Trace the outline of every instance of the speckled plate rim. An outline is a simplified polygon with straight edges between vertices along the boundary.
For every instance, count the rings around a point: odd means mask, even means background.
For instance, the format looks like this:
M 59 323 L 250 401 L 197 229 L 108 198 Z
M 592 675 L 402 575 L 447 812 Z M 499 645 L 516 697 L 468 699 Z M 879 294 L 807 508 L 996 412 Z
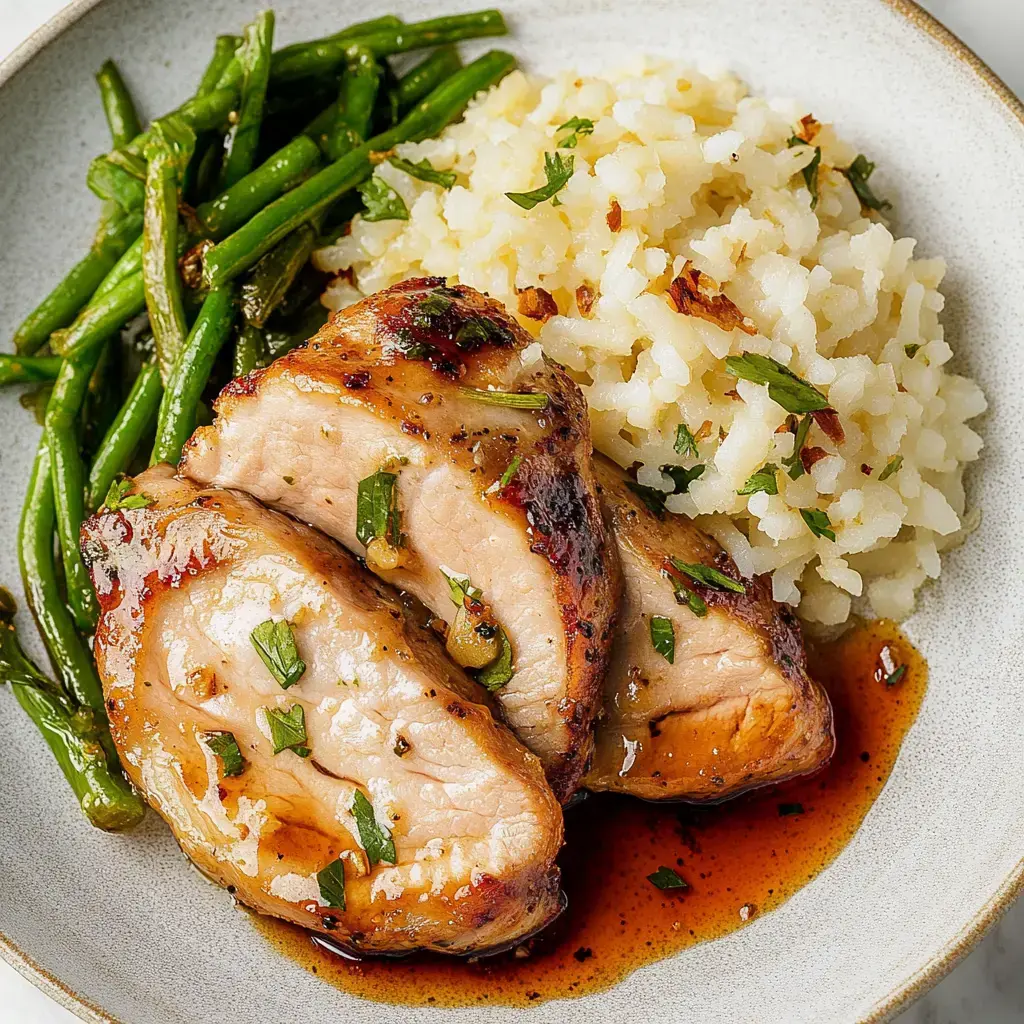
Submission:
M 970 923 L 926 964 L 905 979 L 883 998 L 858 1024 L 873 1024 L 890 1019 L 895 1013 L 934 986 L 965 957 L 1024 890 L 1024 861 L 1023 857 L 1004 881 L 997 893 L 981 908 Z M 980 87 L 990 92 L 1017 119 L 1024 142 L 1024 104 L 981 58 L 959 38 L 913 0 L 880 0 L 920 31 L 929 36 L 970 69 Z M 118 1020 L 87 1001 L 39 965 L 4 934 L 0 932 L 0 957 L 62 1007 L 91 1024 L 121 1024 Z M 36 56 L 81 18 L 105 0 L 70 0 L 69 4 L 33 33 L 0 64 L 0 89 Z

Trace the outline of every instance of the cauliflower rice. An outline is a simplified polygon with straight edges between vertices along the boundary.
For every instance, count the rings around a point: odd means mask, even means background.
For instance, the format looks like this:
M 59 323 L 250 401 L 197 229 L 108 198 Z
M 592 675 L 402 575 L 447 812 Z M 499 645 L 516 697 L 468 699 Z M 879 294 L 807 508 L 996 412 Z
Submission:
M 516 312 L 523 288 L 542 288 L 553 297 L 558 313 L 543 321 L 518 315 L 546 354 L 569 369 L 588 399 L 596 447 L 625 467 L 636 466 L 638 483 L 665 491 L 667 508 L 694 518 L 730 552 L 743 575 L 771 573 L 775 599 L 797 606 L 806 621 L 832 626 L 846 622 L 856 598 L 865 613 L 902 619 L 913 610 L 916 590 L 940 572 L 940 554 L 966 533 L 962 467 L 979 456 L 982 440 L 965 422 L 987 408 L 977 384 L 943 369 L 953 354 L 939 321 L 944 260 L 914 257 L 915 239 L 894 237 L 881 215 L 864 210 L 842 169 L 858 155 L 829 126 L 806 122 L 821 153 L 816 207 L 803 173 L 815 150 L 787 144 L 809 112 L 793 103 L 752 97 L 733 76 L 708 77 L 676 63 L 646 59 L 600 79 L 566 71 L 551 80 L 514 72 L 470 107 L 464 120 L 433 140 L 399 146 L 398 155 L 458 173 L 457 184 L 446 192 L 382 162 L 374 172 L 403 197 L 410 219 L 370 222 L 356 216 L 350 234 L 314 256 L 321 269 L 340 273 L 323 298 L 334 310 L 413 275 L 443 276 L 489 293 Z M 806 442 L 817 460 L 793 480 L 782 465 L 794 449 L 794 418 L 768 396 L 767 387 L 727 375 L 725 359 L 746 352 L 770 356 L 825 393 L 846 435 L 839 445 L 814 422 Z M 678 312 L 667 291 L 688 262 L 733 300 L 752 334 Z M 557 198 L 525 211 L 504 195 L 544 185 L 544 153 L 574 156 L 575 172 Z M 776 464 L 778 495 L 736 493 L 766 463 Z M 706 466 L 686 493 L 672 494 L 673 482 L 659 466 Z M 595 128 L 570 150 L 556 148 L 568 133 L 558 128 L 573 117 L 592 119 Z M 813 534 L 799 510 L 827 512 L 836 540 Z M 673 448 L 680 422 L 697 436 L 698 457 L 681 457 Z

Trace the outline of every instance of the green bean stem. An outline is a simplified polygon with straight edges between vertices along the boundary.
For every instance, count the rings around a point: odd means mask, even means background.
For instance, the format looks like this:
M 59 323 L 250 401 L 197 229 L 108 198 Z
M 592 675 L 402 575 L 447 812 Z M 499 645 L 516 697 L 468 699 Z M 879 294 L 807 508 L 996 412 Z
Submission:
M 56 380 L 62 361 L 59 356 L 25 356 L 3 353 L 0 357 L 0 386 L 32 382 L 46 382 Z
M 453 75 L 416 106 L 397 126 L 375 137 L 327 167 L 267 207 L 227 238 L 210 249 L 204 256 L 204 281 L 211 287 L 217 287 L 244 272 L 283 238 L 301 224 L 310 220 L 367 177 L 372 171 L 371 152 L 389 150 L 401 142 L 420 139 L 434 135 L 459 115 L 477 92 L 490 87 L 515 67 L 514 57 L 500 51 L 491 51 Z
M 18 543 L 22 581 L 28 603 L 35 617 L 51 658 L 66 692 L 78 704 L 104 716 L 103 695 L 91 656 L 82 643 L 62 598 L 55 571 L 53 539 L 55 516 L 48 441 L 45 432 L 41 440 L 32 472 L 19 526 Z
M 234 289 L 230 286 L 210 289 L 166 387 L 159 411 L 156 438 L 150 464 L 161 462 L 179 462 L 182 447 L 195 428 L 197 406 L 215 360 L 229 334 L 235 316 Z
M 389 98 L 397 119 L 463 66 L 455 46 L 448 45 L 440 48 L 412 69 L 398 81 Z
M 275 81 L 286 81 L 334 72 L 343 65 L 349 44 L 357 41 L 378 58 L 417 49 L 448 44 L 462 40 L 507 34 L 507 28 L 501 13 L 495 9 L 465 14 L 448 16 L 421 22 L 379 29 L 346 38 L 331 38 L 288 48 L 275 54 L 272 65 L 272 76 Z
M 252 170 L 259 138 L 269 74 L 274 28 L 274 13 L 268 10 L 261 13 L 244 31 L 244 41 L 237 54 L 243 70 L 237 120 L 229 135 L 221 176 L 221 188 L 229 188 Z
M 132 458 L 143 438 L 155 425 L 163 391 L 158 365 L 153 360 L 142 367 L 124 404 L 106 434 L 93 459 L 88 480 L 87 507 L 90 512 L 99 508 L 115 478 L 126 471 Z
M 123 831 L 136 825 L 144 816 L 144 803 L 123 776 L 107 729 L 91 710 L 77 707 L 53 680 L 49 679 L 26 655 L 18 639 L 13 622 L 15 607 L 10 595 L 3 591 L 0 603 L 0 681 L 9 683 L 18 702 L 42 734 L 88 820 L 95 826 L 107 831 Z
M 77 428 L 80 413 L 93 371 L 102 351 L 98 348 L 93 350 L 88 358 L 78 363 L 65 361 L 53 390 L 47 409 L 45 423 L 50 460 L 54 504 L 64 572 L 68 604 L 78 629 L 90 633 L 95 627 L 99 610 L 94 591 L 79 550 L 79 535 L 84 516 L 84 471 Z
M 104 278 L 140 231 L 142 222 L 140 213 L 125 213 L 119 209 L 107 208 L 89 252 L 63 279 L 23 322 L 15 332 L 13 341 L 17 352 L 22 355 L 32 355 L 47 341 L 51 333 L 71 323 L 86 304 Z
M 177 265 L 178 251 L 178 201 L 180 180 L 186 161 L 185 150 L 190 156 L 196 135 L 186 128 L 188 134 L 179 136 L 170 130 L 164 138 L 156 137 L 147 149 L 148 163 L 145 214 L 142 242 L 142 270 L 146 304 L 162 376 L 166 382 L 184 344 L 188 329 L 184 309 L 181 280 Z
M 142 130 L 133 101 L 125 83 L 115 63 L 109 58 L 101 67 L 96 76 L 106 117 L 114 146 L 121 147 L 131 142 Z
M 237 333 L 235 344 L 233 367 L 233 376 L 238 377 L 244 376 L 264 363 L 266 356 L 266 347 L 262 330 L 253 323 L 245 323 Z

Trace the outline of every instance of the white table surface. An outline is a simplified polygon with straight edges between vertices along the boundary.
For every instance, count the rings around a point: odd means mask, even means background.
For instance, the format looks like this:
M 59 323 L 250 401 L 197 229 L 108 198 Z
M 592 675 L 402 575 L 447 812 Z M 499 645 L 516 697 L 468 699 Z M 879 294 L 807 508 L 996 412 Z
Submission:
M 934 989 L 898 1018 L 900 1024 L 1019 1024 L 1024 1021 L 1024 900 L 1013 907 L 971 955 Z M 1018 95 L 1024 96 L 1024 0 L 918 0 L 977 52 Z M 78 1018 L 53 1003 L 5 963 L 0 960 L 0 1021 L 12 1024 L 70 1024 Z M 62 7 L 65 0 L 0 0 L 0 60 Z

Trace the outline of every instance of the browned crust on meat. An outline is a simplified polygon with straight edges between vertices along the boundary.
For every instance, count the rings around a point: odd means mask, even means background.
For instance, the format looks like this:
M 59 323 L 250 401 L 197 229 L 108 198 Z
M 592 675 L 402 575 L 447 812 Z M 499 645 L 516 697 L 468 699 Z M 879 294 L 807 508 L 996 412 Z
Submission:
M 806 654 L 798 621 L 791 609 L 774 601 L 768 575 L 744 580 L 730 555 L 719 544 L 683 516 L 669 513 L 659 518 L 625 485 L 626 473 L 599 455 L 596 460 L 600 499 L 611 529 L 653 567 L 661 567 L 669 555 L 680 555 L 684 561 L 701 563 L 745 584 L 746 594 L 717 590 L 687 579 L 686 586 L 700 595 L 711 610 L 717 609 L 736 618 L 762 639 L 769 657 L 792 688 L 791 703 L 783 716 L 767 702 L 753 701 L 751 710 L 763 715 L 766 723 L 761 731 L 767 755 L 753 760 L 729 757 L 731 734 L 715 735 L 713 723 L 694 722 L 689 711 L 674 712 L 649 723 L 651 737 L 661 737 L 661 765 L 652 769 L 649 778 L 617 778 L 605 772 L 595 788 L 614 789 L 649 799 L 671 798 L 713 802 L 733 797 L 744 791 L 817 770 L 831 759 L 835 744 L 831 705 L 825 691 L 808 675 Z M 721 752 L 713 768 L 699 760 L 702 751 Z M 694 770 L 673 784 L 673 772 L 681 772 L 685 764 Z M 609 685 L 625 687 L 628 681 L 609 680 Z

